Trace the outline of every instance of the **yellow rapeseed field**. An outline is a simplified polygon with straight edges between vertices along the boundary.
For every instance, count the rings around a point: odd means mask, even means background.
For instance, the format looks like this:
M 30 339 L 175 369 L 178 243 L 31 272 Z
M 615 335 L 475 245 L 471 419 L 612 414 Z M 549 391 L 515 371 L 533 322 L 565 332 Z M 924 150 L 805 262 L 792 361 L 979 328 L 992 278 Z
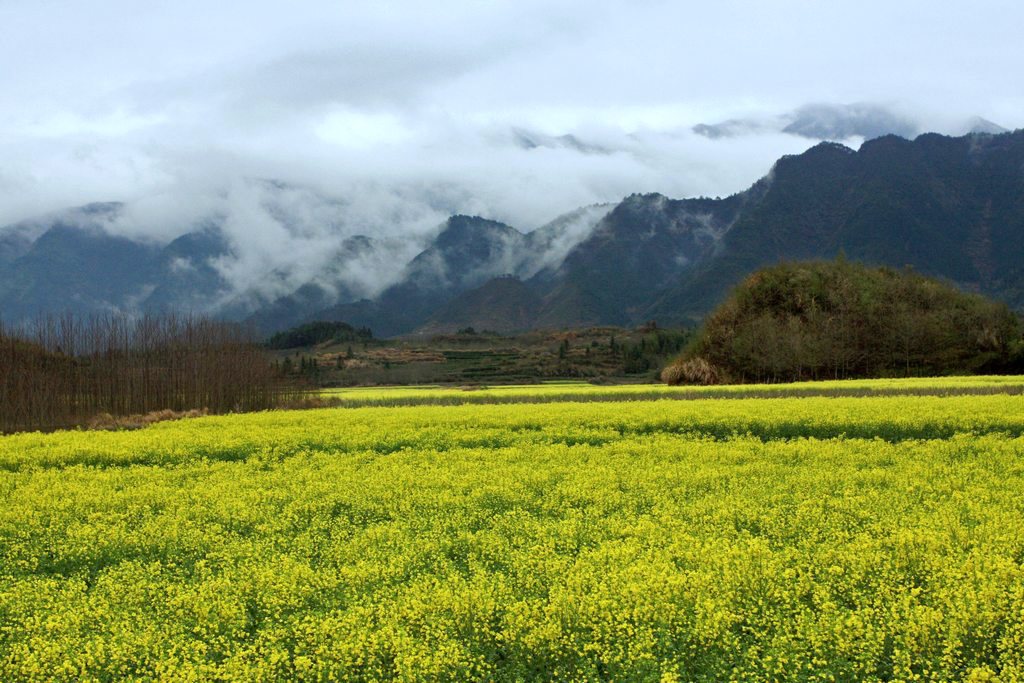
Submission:
M 292 681 L 1013 681 L 1024 680 L 1024 395 L 1008 394 L 651 400 L 652 386 L 617 401 L 343 408 L 199 418 L 129 432 L 24 434 L 0 438 L 0 681 Z
M 1024 394 L 1024 376 L 964 376 L 939 378 L 907 378 L 827 381 L 750 385 L 706 386 L 675 386 L 646 384 L 599 386 L 580 381 L 554 381 L 541 384 L 454 388 L 437 386 L 340 388 L 321 390 L 320 395 L 350 407 L 443 404 L 565 401 L 615 401 L 673 399 L 812 396 L 956 395 L 996 393 Z

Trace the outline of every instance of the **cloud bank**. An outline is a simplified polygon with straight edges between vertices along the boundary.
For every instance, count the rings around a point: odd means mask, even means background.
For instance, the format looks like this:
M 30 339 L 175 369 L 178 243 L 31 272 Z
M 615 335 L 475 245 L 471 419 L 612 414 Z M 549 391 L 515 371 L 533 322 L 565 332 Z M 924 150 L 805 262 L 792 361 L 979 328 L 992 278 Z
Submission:
M 366 234 L 387 245 L 394 259 L 416 251 L 449 214 L 480 214 L 528 231 L 580 206 L 616 201 L 632 192 L 659 192 L 671 196 L 723 196 L 749 187 L 781 154 L 801 152 L 816 141 L 772 123 L 813 103 L 870 103 L 925 130 L 958 133 L 968 117 L 979 115 L 1012 129 L 1024 125 L 1024 97 L 1017 76 L 1024 68 L 1018 33 L 1024 10 L 1018 3 L 986 1 L 957 9 L 914 0 L 897 4 L 868 0 L 854 16 L 841 6 L 783 0 L 763 4 L 733 0 L 701 6 L 664 1 L 515 2 L 247 3 L 246 11 L 190 0 L 175 3 L 7 1 L 0 3 L 0 61 L 0 225 L 93 201 L 125 201 L 126 208 L 112 230 L 164 242 L 217 215 L 234 243 L 236 261 L 222 264 L 225 275 L 242 290 L 281 280 L 283 288 L 325 268 L 343 239 Z M 708 136 L 693 126 L 723 122 L 742 123 L 742 134 Z

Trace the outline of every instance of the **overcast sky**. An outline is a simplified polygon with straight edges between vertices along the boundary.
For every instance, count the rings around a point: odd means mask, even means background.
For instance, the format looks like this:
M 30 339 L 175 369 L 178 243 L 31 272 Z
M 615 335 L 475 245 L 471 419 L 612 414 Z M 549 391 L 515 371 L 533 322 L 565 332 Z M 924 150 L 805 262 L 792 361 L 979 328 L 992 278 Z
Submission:
M 618 199 L 631 192 L 659 191 L 672 196 L 724 195 L 744 188 L 766 172 L 780 154 L 801 151 L 815 142 L 773 130 L 712 141 L 691 132 L 692 125 L 736 118 L 775 116 L 809 103 L 877 102 L 936 130 L 954 133 L 966 118 L 978 114 L 1011 129 L 1024 126 L 1023 4 L 1007 0 L 951 3 L 863 0 L 857 3 L 770 1 L 661 2 L 656 1 L 266 2 L 0 0 L 0 224 L 88 201 L 127 200 L 137 205 L 136 229 L 170 236 L 253 178 L 271 178 L 310 187 L 345 202 L 362 232 L 422 231 L 449 212 L 479 213 L 529 229 L 579 205 Z M 582 144 L 568 145 L 556 138 L 567 133 Z

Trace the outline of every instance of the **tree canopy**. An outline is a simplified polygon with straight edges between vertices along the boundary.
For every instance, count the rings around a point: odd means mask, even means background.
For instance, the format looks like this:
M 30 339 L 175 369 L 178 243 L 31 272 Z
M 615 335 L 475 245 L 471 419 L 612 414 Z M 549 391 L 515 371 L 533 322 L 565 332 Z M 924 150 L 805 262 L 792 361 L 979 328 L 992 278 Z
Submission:
M 974 373 L 1006 371 L 1021 363 L 1021 322 L 1007 306 L 907 270 L 869 267 L 839 260 L 786 263 L 762 269 L 750 275 L 706 321 L 695 341 L 663 375 L 668 382 L 775 382 L 814 379 Z
M 344 322 L 326 321 L 314 321 L 272 335 L 267 342 L 267 346 L 272 349 L 286 349 L 312 346 L 326 342 L 347 342 L 368 340 L 373 338 L 372 332 L 369 328 L 363 327 L 358 329 Z

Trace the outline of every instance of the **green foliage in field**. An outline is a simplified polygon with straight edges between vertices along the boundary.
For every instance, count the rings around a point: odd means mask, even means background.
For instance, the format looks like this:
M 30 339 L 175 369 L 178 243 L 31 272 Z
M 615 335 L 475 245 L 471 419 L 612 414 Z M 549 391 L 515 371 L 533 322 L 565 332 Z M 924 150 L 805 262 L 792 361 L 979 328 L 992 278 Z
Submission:
M 357 329 L 347 323 L 332 321 L 314 321 L 274 334 L 268 339 L 267 346 L 272 349 L 288 349 L 302 347 L 308 347 L 327 342 L 341 343 L 346 342 L 362 342 L 373 338 L 372 331 L 368 328 L 364 327 Z
M 267 413 L 159 424 L 139 432 L 28 434 L 0 439 L 0 668 L 1 680 L 504 680 L 676 681 L 763 680 L 1020 680 L 1024 671 L 1024 396 L 892 397 L 437 406 Z
M 667 374 L 676 381 L 717 383 L 724 380 L 766 382 L 983 372 L 1015 372 L 1023 368 L 1020 319 L 1004 304 L 958 290 L 952 286 L 911 272 L 869 267 L 840 260 L 832 262 L 788 262 L 761 269 L 747 277 L 709 317 L 691 347 L 676 364 L 680 371 Z M 693 370 L 692 360 L 714 367 L 713 379 Z

